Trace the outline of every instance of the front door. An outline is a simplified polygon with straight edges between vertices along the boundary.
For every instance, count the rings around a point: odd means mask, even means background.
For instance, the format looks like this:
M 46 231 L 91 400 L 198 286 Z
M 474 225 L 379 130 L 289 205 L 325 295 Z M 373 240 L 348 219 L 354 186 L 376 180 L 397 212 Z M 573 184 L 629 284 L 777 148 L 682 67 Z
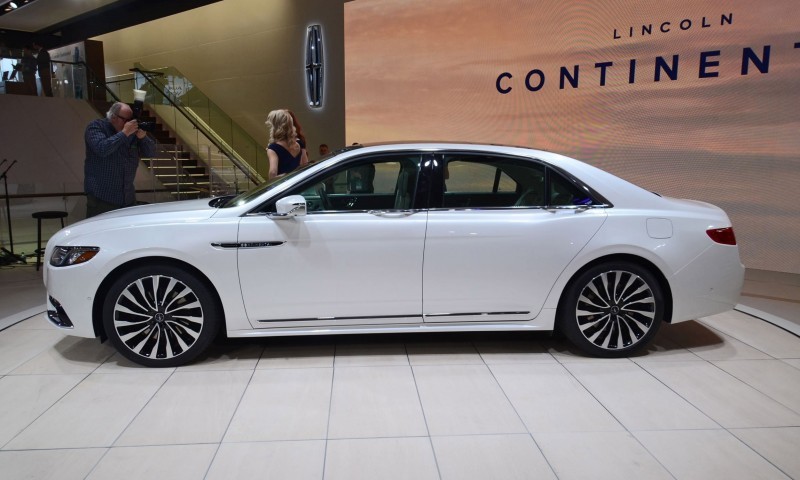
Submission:
M 415 323 L 421 321 L 422 300 L 421 277 L 427 212 L 410 210 L 419 169 L 418 156 L 381 155 L 342 166 L 324 177 L 317 177 L 290 191 L 286 195 L 302 194 L 308 203 L 308 215 L 276 220 L 264 212 L 244 217 L 240 223 L 238 261 L 242 294 L 249 319 L 255 328 L 275 327 L 349 325 L 391 323 Z

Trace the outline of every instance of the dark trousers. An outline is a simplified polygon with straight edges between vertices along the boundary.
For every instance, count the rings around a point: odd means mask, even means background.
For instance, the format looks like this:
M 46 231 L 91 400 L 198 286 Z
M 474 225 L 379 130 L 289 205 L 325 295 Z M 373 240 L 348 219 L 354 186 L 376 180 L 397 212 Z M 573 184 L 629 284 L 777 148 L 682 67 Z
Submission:
M 25 89 L 26 95 L 31 95 L 36 96 L 37 94 L 36 79 L 35 74 L 25 73 L 23 76 L 23 84 Z
M 122 208 L 122 206 L 115 205 L 101 200 L 91 195 L 87 194 L 87 205 L 86 218 L 88 218 L 110 211 Z
M 53 96 L 52 85 L 52 81 L 51 76 L 47 74 L 43 75 L 40 72 L 40 79 L 42 88 L 42 92 L 44 96 L 51 97 Z

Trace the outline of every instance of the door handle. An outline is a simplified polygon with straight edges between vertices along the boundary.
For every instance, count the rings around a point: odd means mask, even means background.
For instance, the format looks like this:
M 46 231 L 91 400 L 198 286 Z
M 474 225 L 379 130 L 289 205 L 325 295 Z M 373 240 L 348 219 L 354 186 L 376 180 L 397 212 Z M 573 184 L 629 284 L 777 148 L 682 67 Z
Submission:
M 367 212 L 373 215 L 382 217 L 387 218 L 401 218 L 409 216 L 416 212 L 412 210 L 371 210 Z

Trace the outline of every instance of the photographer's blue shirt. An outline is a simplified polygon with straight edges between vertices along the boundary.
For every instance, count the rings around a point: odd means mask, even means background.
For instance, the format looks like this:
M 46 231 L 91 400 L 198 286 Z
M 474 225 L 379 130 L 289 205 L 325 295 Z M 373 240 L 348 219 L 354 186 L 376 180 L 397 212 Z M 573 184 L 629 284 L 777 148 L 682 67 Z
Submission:
M 116 132 L 112 124 L 106 118 L 93 120 L 87 127 L 85 133 L 86 155 L 84 170 L 84 192 L 104 202 L 122 207 L 134 205 L 135 201 L 135 191 L 134 182 L 140 158 L 155 156 L 155 141 L 148 136 L 139 141 L 134 133 L 128 137 L 122 132 Z

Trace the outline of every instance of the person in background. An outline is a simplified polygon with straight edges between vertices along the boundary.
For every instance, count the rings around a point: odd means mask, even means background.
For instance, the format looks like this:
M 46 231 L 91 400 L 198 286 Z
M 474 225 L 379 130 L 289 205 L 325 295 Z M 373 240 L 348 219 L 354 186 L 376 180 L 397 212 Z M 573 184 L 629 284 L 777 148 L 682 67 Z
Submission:
M 36 80 L 36 71 L 37 65 L 36 60 L 32 53 L 32 46 L 26 45 L 23 49 L 23 55 L 20 61 L 15 67 L 15 69 L 21 72 L 26 95 L 37 95 Z
M 301 161 L 301 166 L 307 164 L 308 162 L 307 145 L 307 141 L 303 131 L 302 127 L 297 118 L 295 114 L 291 110 L 285 109 L 291 117 L 296 131 L 296 135 L 297 141 L 300 145 L 303 152 L 304 162 Z
M 269 178 L 271 179 L 290 172 L 308 163 L 307 156 L 304 149 L 298 141 L 297 134 L 290 112 L 284 109 L 270 111 L 266 123 L 269 129 L 269 143 L 267 149 L 269 164 Z
M 43 48 L 42 44 L 35 42 L 33 44 L 33 48 L 37 53 L 37 68 L 42 87 L 42 92 L 44 96 L 51 97 L 53 96 L 52 87 L 52 69 L 50 56 L 47 50 Z
M 323 143 L 319 145 L 319 154 L 320 158 L 330 153 L 330 150 L 328 145 L 324 143 Z
M 106 118 L 94 120 L 87 126 L 85 133 L 86 155 L 84 170 L 84 188 L 87 198 L 87 218 L 113 210 L 134 205 L 136 201 L 134 181 L 141 157 L 153 157 L 156 152 L 155 141 L 139 128 L 130 106 L 121 102 L 115 102 L 106 114 Z
M 354 167 L 347 171 L 347 177 L 348 193 L 374 193 L 374 180 L 376 171 L 374 162 L 363 165 Z M 361 146 L 360 142 L 354 142 L 351 146 Z

